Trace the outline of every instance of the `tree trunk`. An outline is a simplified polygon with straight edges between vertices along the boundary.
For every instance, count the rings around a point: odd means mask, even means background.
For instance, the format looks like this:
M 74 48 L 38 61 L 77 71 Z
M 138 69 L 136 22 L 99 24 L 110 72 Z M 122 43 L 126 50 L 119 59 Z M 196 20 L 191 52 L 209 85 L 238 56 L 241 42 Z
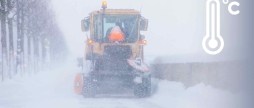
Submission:
M 14 64 L 13 60 L 14 56 L 13 57 L 14 53 L 13 48 L 14 50 L 13 45 L 13 19 L 12 18 L 8 18 L 8 22 L 9 36 L 9 75 L 10 79 L 12 76 L 11 76 L 13 72 L 13 62 Z
M 33 40 L 34 38 L 33 42 L 34 50 L 34 73 L 38 72 L 37 71 L 38 66 L 37 68 L 38 64 L 37 66 L 38 63 L 38 52 L 37 54 L 38 50 L 38 41 L 37 36 L 34 36 Z
M 27 61 L 28 59 L 27 64 L 27 68 L 29 75 L 30 73 L 30 68 L 31 62 L 30 64 L 31 60 L 31 44 L 30 46 L 31 42 L 31 36 L 28 36 L 27 39 L 27 47 L 28 45 L 27 54 L 28 58 Z
M 1 8 L 2 6 L 1 15 L 1 35 L 2 49 L 2 82 L 4 79 L 4 75 L 5 77 L 4 73 L 5 69 L 4 71 L 5 66 L 4 66 L 5 64 L 4 59 L 6 59 L 6 54 L 7 50 L 6 45 L 6 8 L 5 4 L 6 4 L 5 0 L 1 0 L 0 3 L 1 1 Z
M 20 42 L 21 46 L 21 62 L 22 72 L 26 73 L 24 72 L 26 72 L 25 68 L 27 67 L 23 66 L 26 64 L 25 61 L 24 44 L 24 38 L 25 40 L 24 35 L 24 0 L 22 0 L 22 1 L 21 5 L 22 3 L 21 13 L 20 11 L 21 16 L 21 20 L 20 25 L 21 23 L 20 27 L 21 25 L 20 31 L 21 29 L 20 33 L 21 37 L 20 35 L 21 39 L 21 44 Z
M 21 39 L 20 30 L 21 30 L 20 23 L 20 7 L 21 9 L 19 0 L 16 0 L 17 10 L 17 55 L 16 60 L 17 58 L 16 63 L 16 67 L 17 71 L 16 69 L 17 74 L 19 71 L 22 77 L 21 66 Z
M 13 39 L 13 16 L 9 16 L 11 17 L 8 17 L 8 22 L 9 38 L 9 61 L 8 59 L 9 63 L 8 61 L 9 69 L 9 78 L 11 78 L 14 70 L 13 68 L 14 66 L 14 54 Z M 13 0 L 7 0 L 8 14 L 11 15 L 12 15 L 13 4 Z

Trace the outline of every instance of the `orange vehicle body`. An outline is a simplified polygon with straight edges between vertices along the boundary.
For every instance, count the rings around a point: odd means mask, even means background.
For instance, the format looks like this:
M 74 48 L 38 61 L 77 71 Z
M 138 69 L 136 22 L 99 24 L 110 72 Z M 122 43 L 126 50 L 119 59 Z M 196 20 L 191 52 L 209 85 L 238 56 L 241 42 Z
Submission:
M 74 86 L 75 92 L 76 93 L 80 95 L 82 94 L 82 90 L 83 80 L 82 76 L 83 77 L 81 73 L 77 73 L 79 74 L 76 74 L 74 82 Z

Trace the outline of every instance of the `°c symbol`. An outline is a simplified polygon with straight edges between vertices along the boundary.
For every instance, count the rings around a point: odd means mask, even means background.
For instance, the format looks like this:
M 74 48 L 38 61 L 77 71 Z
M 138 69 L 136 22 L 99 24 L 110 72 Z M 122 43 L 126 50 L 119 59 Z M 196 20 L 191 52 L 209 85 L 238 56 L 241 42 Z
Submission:
M 229 4 L 228 3 L 229 0 L 223 0 L 224 5 L 225 4 Z
M 240 4 L 239 3 L 234 1 L 235 2 L 231 2 L 228 7 L 228 11 L 233 15 L 236 15 L 240 13 L 240 11 L 239 10 L 235 11 L 232 10 L 232 7 L 235 6 L 240 6 Z

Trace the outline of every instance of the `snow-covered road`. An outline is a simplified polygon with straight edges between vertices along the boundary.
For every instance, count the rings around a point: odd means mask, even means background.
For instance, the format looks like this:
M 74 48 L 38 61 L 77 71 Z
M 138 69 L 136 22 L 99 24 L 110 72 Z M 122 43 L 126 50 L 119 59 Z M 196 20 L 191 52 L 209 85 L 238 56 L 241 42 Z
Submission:
M 193 87 L 185 88 L 184 85 L 178 82 L 172 82 L 155 79 L 153 79 L 153 89 L 154 93 L 151 97 L 147 98 L 140 99 L 133 96 L 116 96 L 102 95 L 95 98 L 86 98 L 86 99 L 79 95 L 76 95 L 73 90 L 73 80 L 76 73 L 79 69 L 76 66 L 67 65 L 60 68 L 50 71 L 44 71 L 31 76 L 27 75 L 20 77 L 18 74 L 14 79 L 5 81 L 0 83 L 0 108 L 240 108 L 244 98 L 245 93 L 238 93 L 234 94 L 228 91 L 219 90 L 203 84 L 199 84 Z

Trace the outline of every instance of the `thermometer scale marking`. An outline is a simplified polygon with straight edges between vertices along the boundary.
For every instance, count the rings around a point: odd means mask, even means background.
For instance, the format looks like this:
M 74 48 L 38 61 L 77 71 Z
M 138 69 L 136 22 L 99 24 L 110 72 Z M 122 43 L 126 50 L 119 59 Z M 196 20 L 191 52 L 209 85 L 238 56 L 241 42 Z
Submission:
M 215 55 L 221 52 L 224 46 L 224 41 L 220 34 L 220 4 L 219 0 L 207 0 L 206 7 L 206 35 L 203 40 L 202 43 L 203 48 L 208 54 Z M 220 47 L 216 51 L 212 51 L 207 48 L 207 44 L 206 43 L 207 39 L 211 36 L 211 40 L 209 40 L 208 46 L 211 48 L 215 48 L 219 45 L 218 44 L 217 40 L 215 40 L 215 34 L 218 39 L 219 39 L 220 43 Z M 215 4 L 213 4 L 211 5 L 212 2 L 215 2 Z M 216 8 L 215 9 L 215 5 L 216 3 Z M 216 12 L 216 16 L 215 14 Z M 215 20 L 216 18 L 216 22 Z M 211 21 L 211 25 L 210 23 Z M 211 30 L 210 28 L 211 26 Z M 215 30 L 216 28 L 216 32 Z

